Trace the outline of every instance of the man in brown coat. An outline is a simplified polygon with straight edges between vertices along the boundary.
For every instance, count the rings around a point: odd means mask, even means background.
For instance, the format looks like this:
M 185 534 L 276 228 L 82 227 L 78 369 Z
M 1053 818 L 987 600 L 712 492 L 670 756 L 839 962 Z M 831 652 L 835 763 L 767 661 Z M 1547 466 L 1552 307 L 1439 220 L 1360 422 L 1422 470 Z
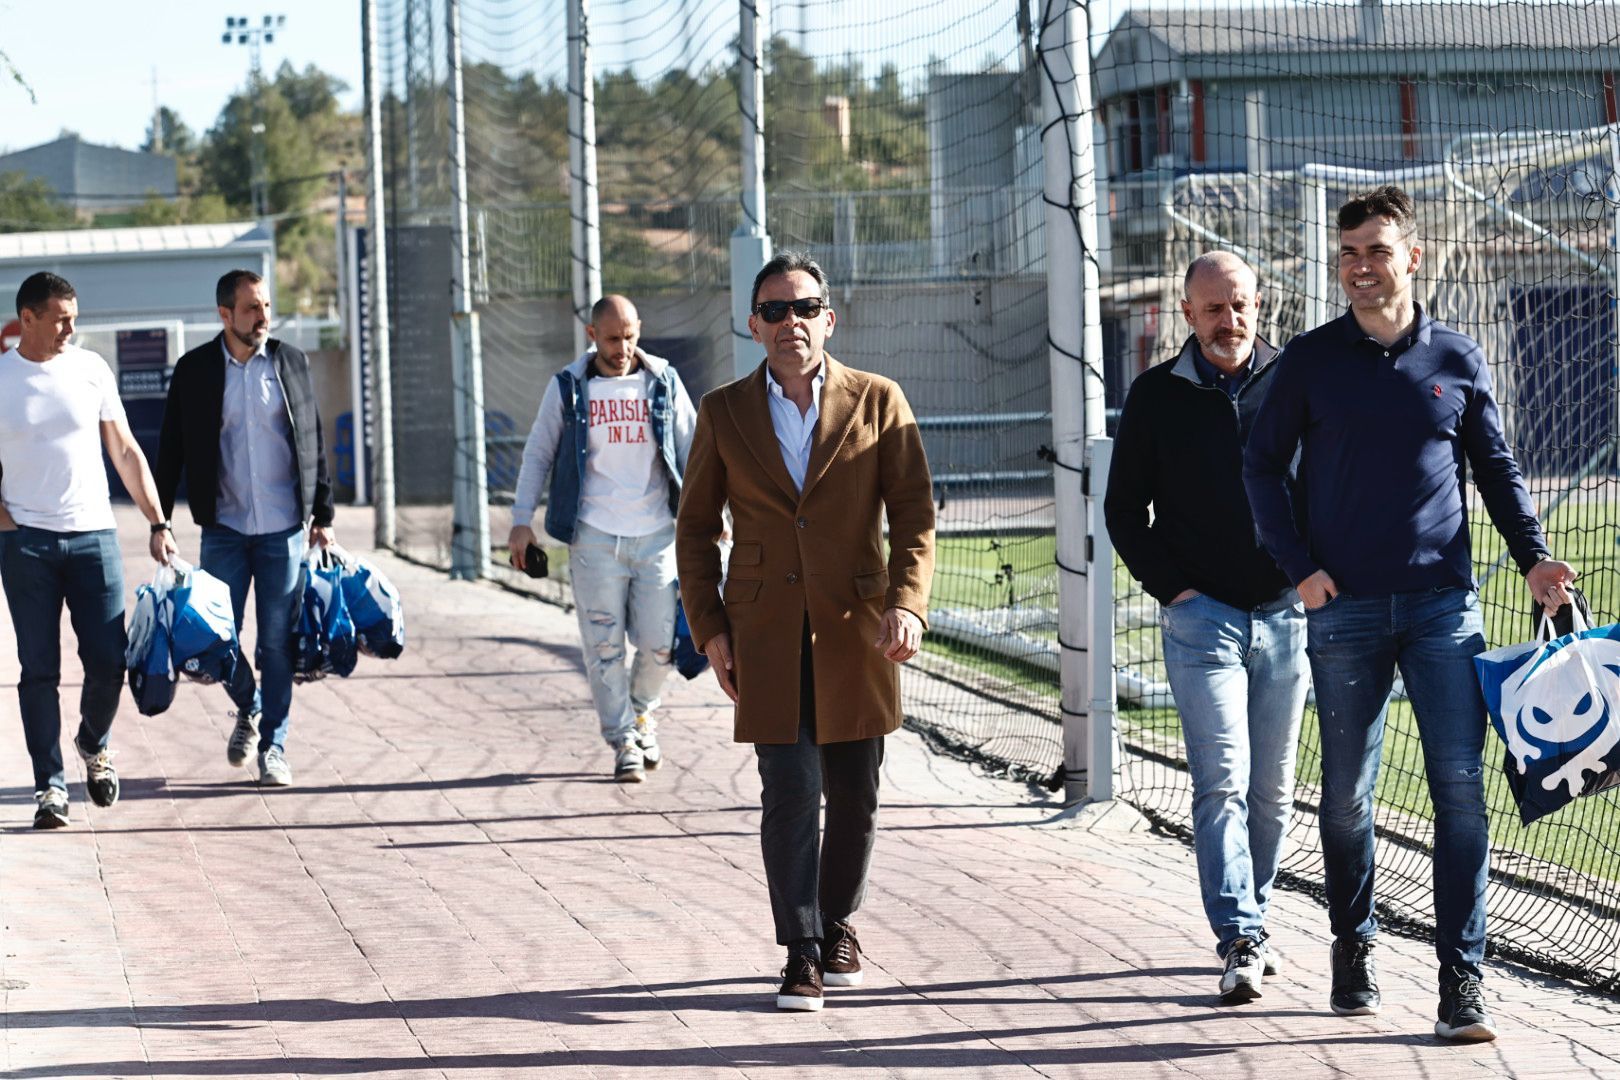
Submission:
M 755 744 L 762 784 L 762 847 L 778 943 L 789 947 L 777 1007 L 801 1011 L 822 1008 L 822 985 L 849 986 L 862 982 L 858 943 L 848 920 L 861 904 L 873 844 L 884 736 L 901 725 L 898 667 L 919 650 L 933 568 L 934 518 L 930 477 L 918 427 L 899 386 L 884 378 L 845 367 L 823 350 L 835 324 L 826 276 L 808 255 L 784 251 L 765 265 L 754 281 L 749 327 L 768 357 L 753 374 L 707 394 L 700 405 L 677 521 L 676 547 L 682 599 L 694 640 L 707 653 L 722 688 L 735 703 L 734 738 Z M 722 509 L 729 503 L 734 541 L 722 588 Z M 823 792 L 827 803 L 824 841 L 819 827 Z M 884 553 L 884 512 L 890 529 L 889 554 Z

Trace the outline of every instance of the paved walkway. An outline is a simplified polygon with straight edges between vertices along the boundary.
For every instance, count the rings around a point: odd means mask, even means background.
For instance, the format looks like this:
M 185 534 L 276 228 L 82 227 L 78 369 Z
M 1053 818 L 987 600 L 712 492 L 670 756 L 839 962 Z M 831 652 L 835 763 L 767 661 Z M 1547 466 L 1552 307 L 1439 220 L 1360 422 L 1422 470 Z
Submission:
M 0 945 L 0 1074 L 10 1078 L 159 1076 L 640 1077 L 1107 1077 L 1355 1077 L 1620 1076 L 1620 1005 L 1509 967 L 1490 970 L 1504 1038 L 1483 1048 L 1441 1046 L 1432 1037 L 1431 952 L 1418 942 L 1387 938 L 1384 1016 L 1350 1021 L 1326 1013 L 1324 914 L 1294 893 L 1279 897 L 1276 934 L 1292 965 L 1253 1006 L 1213 1007 L 1213 967 L 1185 846 L 1132 828 L 1125 812 L 1078 824 L 1028 792 L 927 752 L 911 734 L 892 738 L 884 779 L 887 803 L 867 908 L 857 921 L 868 953 L 868 985 L 835 992 L 821 1014 L 778 1014 L 771 1005 L 780 955 L 772 940 L 757 843 L 757 780 L 750 751 L 729 743 L 729 720 L 709 680 L 675 688 L 663 724 L 670 763 L 639 788 L 612 784 L 576 658 L 572 615 L 525 598 L 382 558 L 408 600 L 410 648 L 397 663 L 364 659 L 354 677 L 299 689 L 289 751 L 299 786 L 261 792 L 223 761 L 229 723 L 223 690 L 183 685 L 170 712 L 147 720 L 127 706 L 113 732 L 125 797 L 113 810 L 87 808 L 75 774 L 72 829 L 32 833 L 9 626 L 0 631 Z M 135 524 L 127 528 L 131 584 L 149 573 Z M 340 520 L 346 540 L 369 536 L 367 518 Z

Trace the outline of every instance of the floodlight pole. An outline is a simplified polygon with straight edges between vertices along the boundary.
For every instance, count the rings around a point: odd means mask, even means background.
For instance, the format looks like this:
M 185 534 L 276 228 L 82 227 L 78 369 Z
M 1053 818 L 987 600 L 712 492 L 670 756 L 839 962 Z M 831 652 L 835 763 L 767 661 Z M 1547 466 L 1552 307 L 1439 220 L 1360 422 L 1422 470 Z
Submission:
M 752 371 L 764 358 L 763 346 L 753 341 L 748 325 L 753 278 L 772 255 L 772 242 L 766 227 L 763 57 L 768 0 L 740 0 L 739 100 L 741 116 L 741 221 L 730 239 L 734 375 L 740 378 Z
M 589 0 L 567 0 L 566 28 L 568 51 L 567 117 L 569 150 L 572 284 L 572 300 L 574 311 L 574 355 L 582 354 L 588 346 L 585 329 L 590 320 L 590 310 L 602 294 L 602 278 L 594 100 L 594 75 L 590 55 L 589 28 Z

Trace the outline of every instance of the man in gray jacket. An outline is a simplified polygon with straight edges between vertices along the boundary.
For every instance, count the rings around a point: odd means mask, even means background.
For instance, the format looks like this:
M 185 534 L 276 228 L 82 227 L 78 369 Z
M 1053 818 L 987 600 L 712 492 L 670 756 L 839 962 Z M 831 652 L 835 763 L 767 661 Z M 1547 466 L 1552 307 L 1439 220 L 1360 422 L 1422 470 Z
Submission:
M 624 296 L 609 295 L 594 304 L 588 336 L 595 346 L 558 374 L 549 385 L 528 438 L 516 490 L 509 544 L 513 564 L 523 570 L 529 546 L 536 543 L 532 520 L 543 488 L 549 493 L 544 529 L 569 547 L 569 566 L 586 670 L 604 739 L 615 752 L 614 776 L 620 782 L 637 782 L 663 762 L 653 714 L 671 663 L 676 604 L 674 518 L 695 422 L 694 407 L 673 365 L 638 348 L 641 326 L 635 306 Z M 635 661 L 626 668 L 626 638 L 636 647 Z

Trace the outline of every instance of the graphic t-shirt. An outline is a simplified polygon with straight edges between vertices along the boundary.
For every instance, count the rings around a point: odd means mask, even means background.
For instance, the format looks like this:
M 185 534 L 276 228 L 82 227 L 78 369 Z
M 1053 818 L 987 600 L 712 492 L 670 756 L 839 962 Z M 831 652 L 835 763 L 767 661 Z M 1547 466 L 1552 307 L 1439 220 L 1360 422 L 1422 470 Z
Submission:
M 585 384 L 588 409 L 588 454 L 578 519 L 594 528 L 619 536 L 647 536 L 669 526 L 673 520 L 668 504 L 668 481 L 661 462 L 650 415 L 650 377 L 644 368 L 623 377 L 591 377 Z
M 18 524 L 62 533 L 115 528 L 103 458 L 100 422 L 124 419 L 125 414 L 112 370 L 100 355 L 72 346 L 43 363 L 27 360 L 14 348 L 0 355 L 0 501 Z

